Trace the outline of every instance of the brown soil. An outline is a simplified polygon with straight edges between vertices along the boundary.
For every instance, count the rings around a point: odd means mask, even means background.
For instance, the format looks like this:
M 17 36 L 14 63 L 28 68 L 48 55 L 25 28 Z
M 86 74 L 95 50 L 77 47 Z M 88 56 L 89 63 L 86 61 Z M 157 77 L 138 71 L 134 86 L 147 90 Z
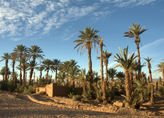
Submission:
M 143 104 L 142 110 L 132 109 L 133 108 L 118 107 L 111 104 L 103 104 L 95 100 L 89 101 L 91 100 L 86 100 L 82 99 L 82 101 L 73 101 L 69 98 L 65 97 L 55 97 L 51 98 L 47 96 L 29 95 L 20 94 L 16 93 L 11 93 L 4 91 L 0 91 L 0 117 L 4 118 L 9 117 L 33 117 L 37 118 L 44 117 L 50 118 L 49 117 L 63 118 L 72 117 L 77 118 L 75 117 L 81 118 L 88 117 L 101 118 L 99 117 L 108 118 L 116 118 L 114 117 L 121 118 L 147 118 L 151 116 L 153 116 L 153 118 L 163 118 L 164 116 L 162 116 L 164 112 L 164 97 L 159 98 L 155 98 L 155 105 L 150 105 L 148 102 Z M 125 100 L 123 98 L 119 96 L 115 96 L 116 101 L 121 101 Z

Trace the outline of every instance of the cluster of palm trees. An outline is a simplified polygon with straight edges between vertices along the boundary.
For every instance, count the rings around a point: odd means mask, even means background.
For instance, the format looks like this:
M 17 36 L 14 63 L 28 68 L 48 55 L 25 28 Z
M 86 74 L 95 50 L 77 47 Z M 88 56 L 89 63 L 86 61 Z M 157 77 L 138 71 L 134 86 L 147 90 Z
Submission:
M 34 45 L 29 48 L 23 45 L 17 45 L 14 49 L 12 53 L 4 53 L 1 61 L 5 60 L 5 66 L 0 72 L 4 77 L 4 81 L 8 81 L 8 75 L 10 72 L 8 68 L 8 59 L 12 60 L 12 78 L 15 85 L 16 83 L 16 78 L 17 74 L 15 72 L 15 63 L 19 61 L 19 65 L 16 67 L 20 72 L 19 74 L 20 84 L 26 84 L 26 70 L 30 70 L 29 80 L 28 84 L 30 85 L 32 80 L 33 72 L 34 74 L 34 69 L 40 71 L 40 78 L 42 78 L 42 72 L 43 70 L 47 71 L 45 78 L 45 82 L 48 83 L 49 70 L 55 71 L 55 82 L 67 83 L 67 87 L 71 82 L 71 85 L 75 86 L 75 80 L 78 82 L 83 84 L 83 91 L 86 91 L 86 84 L 88 81 L 91 91 L 94 91 L 93 81 L 97 83 L 101 79 L 101 86 L 103 93 L 103 100 L 107 102 L 107 97 L 106 88 L 108 88 L 108 84 L 109 82 L 108 77 L 112 78 L 111 79 L 111 83 L 114 83 L 114 77 L 116 76 L 119 78 L 125 78 L 125 87 L 126 95 L 129 101 L 131 100 L 131 94 L 133 90 L 133 80 L 142 80 L 145 74 L 141 72 L 141 68 L 145 65 L 141 65 L 140 56 L 139 46 L 140 40 L 140 34 L 147 30 L 142 27 L 137 23 L 132 25 L 129 29 L 129 31 L 124 33 L 124 37 L 135 38 L 135 43 L 137 47 L 137 55 L 131 52 L 128 57 L 128 45 L 123 51 L 119 48 L 120 52 L 114 55 L 115 60 L 118 64 L 113 67 L 108 69 L 108 60 L 112 54 L 106 50 L 103 51 L 103 46 L 105 46 L 101 37 L 97 35 L 98 31 L 93 28 L 89 27 L 84 28 L 84 31 L 79 31 L 81 34 L 77 38 L 81 38 L 72 42 L 77 44 L 74 48 L 78 48 L 77 51 L 78 52 L 80 48 L 80 54 L 83 54 L 87 49 L 88 53 L 88 60 L 89 60 L 88 64 L 89 68 L 87 74 L 86 69 L 80 69 L 80 67 L 75 60 L 66 61 L 61 63 L 57 58 L 52 60 L 42 58 L 44 57 L 42 49 L 38 45 Z M 100 51 L 100 57 L 97 57 L 97 59 L 100 59 L 101 77 L 98 76 L 98 73 L 92 70 L 92 66 L 91 51 L 93 47 L 96 47 L 96 51 L 97 49 L 96 45 L 99 45 Z M 143 58 L 147 61 L 147 65 L 149 69 L 149 83 L 153 82 L 152 81 L 151 64 L 152 58 Z M 162 72 L 164 79 L 164 62 L 162 62 L 156 67 L 160 68 L 156 71 Z M 115 67 L 121 67 L 125 72 L 117 72 Z M 103 67 L 104 63 L 105 67 L 106 76 L 104 78 Z M 37 59 L 41 60 L 40 64 L 37 63 Z M 138 61 L 134 60 L 138 57 Z M 23 80 L 22 77 L 22 71 L 23 73 Z
M 118 54 L 115 55 L 117 56 L 114 56 L 116 60 L 115 61 L 119 63 L 113 68 L 120 67 L 124 70 L 125 78 L 125 85 L 126 95 L 129 101 L 131 100 L 131 95 L 132 89 L 131 85 L 133 84 L 133 73 L 131 72 L 135 72 L 135 79 L 138 80 L 142 80 L 141 67 L 145 65 L 141 65 L 140 56 L 139 46 L 140 40 L 140 34 L 141 34 L 147 30 L 142 27 L 137 23 L 135 25 L 133 22 L 132 27 L 129 27 L 129 31 L 124 33 L 125 34 L 124 37 L 132 38 L 136 38 L 135 39 L 134 41 L 137 47 L 137 56 L 134 55 L 134 53 L 130 53 L 129 58 L 128 55 L 128 47 L 124 49 L 123 53 L 122 51 L 119 47 L 120 53 Z M 84 28 L 84 32 L 82 31 L 78 31 L 82 34 L 78 36 L 79 40 L 75 40 L 74 43 L 77 43 L 74 49 L 78 47 L 77 51 L 81 48 L 80 54 L 85 51 L 86 49 L 88 52 L 88 56 L 89 64 L 88 62 L 89 67 L 89 71 L 90 79 L 89 77 L 90 82 L 90 86 L 91 90 L 93 90 L 92 83 L 93 83 L 92 70 L 91 50 L 93 48 L 93 44 L 96 48 L 97 51 L 96 43 L 97 44 L 98 44 L 100 48 L 100 57 L 97 58 L 100 59 L 101 73 L 101 85 L 103 89 L 103 96 L 105 101 L 106 99 L 106 93 L 105 89 L 106 83 L 108 79 L 107 72 L 108 59 L 111 55 L 112 54 L 106 51 L 107 50 L 103 51 L 102 47 L 106 45 L 103 44 L 103 39 L 96 34 L 100 31 L 98 31 L 93 28 L 89 27 L 85 27 L 87 28 Z M 151 68 L 150 61 L 153 59 L 148 57 L 149 58 L 143 58 L 147 61 L 149 70 L 149 82 L 152 82 Z M 106 79 L 104 79 L 103 75 L 103 61 L 106 67 Z M 161 65 L 157 65 L 160 69 L 158 71 L 162 71 L 162 73 L 164 73 L 163 69 L 161 70 Z M 134 59 L 138 58 L 138 62 Z M 112 77 L 112 81 L 114 81 L 114 80 Z M 136 73 L 138 70 L 138 76 L 137 73 Z
M 8 76 L 8 61 L 9 59 L 12 60 L 12 64 L 11 62 L 12 68 L 12 77 L 14 84 L 16 84 L 16 80 L 15 63 L 18 62 L 19 62 L 19 64 L 16 68 L 20 71 L 19 77 L 20 81 L 20 85 L 25 84 L 26 84 L 26 71 L 29 70 L 30 70 L 29 84 L 31 84 L 31 79 L 33 75 L 34 69 L 38 64 L 37 65 L 36 59 L 43 59 L 43 56 L 45 55 L 42 54 L 43 52 L 40 47 L 39 47 L 36 45 L 34 45 L 29 48 L 25 47 L 27 46 L 22 45 L 18 45 L 14 48 L 13 52 L 9 54 L 10 53 L 3 53 L 5 54 L 1 57 L 2 59 L 1 61 L 5 60 L 5 79 L 3 80 L 7 81 L 8 79 L 7 74 Z M 23 83 L 22 80 L 22 70 L 23 72 Z M 32 61 L 31 59 L 32 57 Z

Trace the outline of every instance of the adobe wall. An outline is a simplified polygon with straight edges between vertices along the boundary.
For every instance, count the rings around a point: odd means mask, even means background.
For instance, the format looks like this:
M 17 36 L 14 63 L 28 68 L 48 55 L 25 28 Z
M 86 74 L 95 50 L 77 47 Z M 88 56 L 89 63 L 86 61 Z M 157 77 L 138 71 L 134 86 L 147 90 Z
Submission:
M 46 87 L 40 87 L 36 88 L 36 92 L 41 92 L 42 91 L 47 93 L 45 94 L 49 94 L 47 95 L 51 97 L 58 96 L 68 96 L 69 92 L 69 87 L 64 86 L 60 86 L 55 83 L 50 83 L 52 84 L 47 84 Z M 78 88 L 78 95 L 82 95 L 83 89 L 82 88 Z
M 53 96 L 68 96 L 69 92 L 69 88 L 65 86 L 57 86 L 57 84 L 55 82 L 53 85 Z
M 46 88 L 46 94 L 48 94 L 48 96 L 53 97 L 53 83 L 49 84 L 47 84 L 45 88 Z

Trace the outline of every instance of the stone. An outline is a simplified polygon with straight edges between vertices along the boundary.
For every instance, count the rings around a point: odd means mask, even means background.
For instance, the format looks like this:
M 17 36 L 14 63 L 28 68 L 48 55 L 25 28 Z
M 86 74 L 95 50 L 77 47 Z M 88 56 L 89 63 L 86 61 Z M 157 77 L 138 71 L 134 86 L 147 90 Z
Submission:
M 112 104 L 119 107 L 123 107 L 125 105 L 121 102 L 117 101 Z

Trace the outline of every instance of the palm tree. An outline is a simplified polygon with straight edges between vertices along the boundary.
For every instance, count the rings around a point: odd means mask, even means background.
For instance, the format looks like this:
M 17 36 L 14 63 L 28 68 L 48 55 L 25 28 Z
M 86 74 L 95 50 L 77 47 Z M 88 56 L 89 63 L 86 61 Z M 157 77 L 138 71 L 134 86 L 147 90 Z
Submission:
M 104 80 L 103 73 L 103 57 L 102 52 L 103 54 L 103 48 L 102 50 L 103 46 L 103 40 L 99 35 L 98 37 L 100 50 L 100 57 L 97 58 L 100 59 L 101 73 L 101 85 L 103 89 L 103 78 Z
M 7 77 L 8 67 L 8 61 L 10 58 L 11 57 L 9 53 L 4 53 L 4 56 L 0 57 L 3 59 L 1 60 L 0 61 L 6 60 L 5 61 L 5 68 L 6 66 L 5 71 L 5 81 L 7 81 Z
M 87 77 L 86 73 L 86 69 L 81 69 L 80 71 L 82 72 L 79 73 L 78 80 L 82 82 L 83 86 L 83 92 L 86 92 L 86 84 L 87 80 L 86 75 Z
M 60 60 L 56 59 L 53 59 L 53 64 L 55 72 L 55 80 L 57 83 L 57 71 L 59 68 L 60 63 L 61 64 Z
M 69 75 L 72 82 L 73 87 L 75 87 L 74 80 L 77 79 L 77 76 L 80 70 L 79 70 L 78 66 L 70 66 L 69 69 Z
M 139 47 L 140 39 L 139 35 L 143 33 L 143 32 L 147 30 L 148 29 L 144 29 L 144 27 L 139 27 L 141 26 L 137 24 L 139 23 L 134 24 L 133 22 L 132 25 L 134 27 L 129 27 L 129 30 L 131 31 L 123 33 L 125 34 L 124 37 L 132 38 L 135 37 L 135 41 L 134 41 L 137 47 L 137 51 L 138 63 L 139 64 L 138 69 L 138 78 L 142 77 L 141 76 L 141 68 L 140 64 L 141 66 L 140 58 L 140 54 Z
M 114 78 L 117 73 L 117 70 L 113 68 L 109 68 L 107 72 L 110 78 L 111 78 L 112 84 L 114 82 Z
M 23 54 L 28 52 L 28 48 L 26 46 L 22 45 L 17 45 L 16 49 L 15 47 L 13 51 L 16 52 L 19 58 L 19 62 L 20 62 L 19 66 L 21 67 L 22 63 L 21 61 Z M 20 85 L 22 85 L 22 70 L 20 68 Z
M 119 47 L 120 52 L 118 55 L 116 52 L 116 56 L 113 57 L 117 59 L 115 61 L 119 63 L 120 64 L 115 65 L 114 68 L 119 67 L 121 67 L 125 72 L 125 85 L 126 95 L 129 102 L 131 103 L 131 92 L 130 94 L 131 91 L 130 90 L 128 72 L 129 74 L 129 69 L 130 69 L 132 64 L 134 60 L 137 56 L 134 56 L 134 53 L 130 53 L 129 58 L 128 55 L 128 45 L 127 48 L 124 49 L 124 55 L 121 49 Z
M 59 69 L 61 72 L 65 72 L 66 75 L 64 76 L 66 76 L 67 86 L 69 86 L 69 77 L 68 76 L 69 72 L 70 62 L 68 61 L 64 61 L 66 62 L 61 63 Z
M 152 58 L 148 58 L 150 57 L 146 58 L 143 58 L 147 61 L 147 65 L 149 70 L 149 81 L 151 84 L 152 80 L 151 67 L 150 61 L 151 62 L 152 62 Z
M 105 94 L 106 97 L 106 87 L 108 80 L 108 75 L 107 74 L 108 74 L 107 70 L 108 62 L 108 58 L 113 54 L 108 52 L 107 51 L 106 49 L 104 52 L 103 50 L 102 57 L 102 58 L 106 68 L 106 76 L 104 83 L 105 82 L 103 89 L 104 88 L 103 92 L 103 96 Z M 97 59 L 100 59 L 100 57 L 97 57 Z
M 29 61 L 28 65 L 26 66 L 28 66 L 30 70 L 30 74 L 31 75 L 31 72 L 32 74 L 31 70 L 32 71 L 35 69 L 38 64 L 36 63 L 38 62 L 30 61 Z M 31 85 L 31 82 L 32 78 L 30 75 L 30 77 L 29 80 L 28 84 Z M 41 68 L 40 67 L 40 69 L 41 69 Z M 43 70 L 43 69 L 42 68 L 42 70 Z
M 62 82 L 64 82 L 65 76 L 65 72 L 59 72 L 58 75 L 58 79 Z
M 0 76 L 1 74 L 3 78 L 3 82 L 5 78 L 4 79 L 6 67 L 5 66 L 1 68 L 3 69 L 0 70 Z M 8 67 L 7 71 L 7 75 L 11 73 Z
M 80 47 L 77 49 L 77 53 L 78 51 L 81 47 L 80 55 L 83 49 L 84 48 L 85 48 L 83 52 L 86 50 L 88 50 L 88 56 L 89 64 L 88 62 L 89 68 L 90 82 L 90 86 L 91 90 L 93 90 L 93 86 L 92 85 L 93 81 L 92 72 L 92 67 L 91 54 L 91 50 L 93 47 L 93 43 L 96 48 L 96 44 L 98 44 L 98 39 L 97 41 L 98 36 L 96 34 L 100 31 L 94 30 L 95 29 L 90 27 L 88 28 L 89 27 L 84 28 L 84 32 L 82 31 L 78 31 L 82 34 L 77 37 L 82 39 L 78 40 L 76 40 L 72 43 L 77 43 L 77 45 L 73 48 L 75 49 L 76 47 Z M 97 48 L 96 49 L 97 51 Z
M 40 71 L 40 80 L 42 77 L 42 72 L 45 68 L 44 65 L 41 65 L 35 68 L 39 71 Z
M 30 55 L 32 56 L 32 60 L 34 64 L 36 62 L 36 58 L 43 60 L 43 57 L 44 55 L 40 53 L 43 53 L 42 49 L 38 46 L 36 45 L 32 45 L 31 48 L 29 48 Z M 33 74 L 34 68 L 31 68 L 30 75 L 30 82 Z M 29 82 L 29 84 L 30 84 L 30 83 Z
M 50 69 L 53 69 L 52 62 L 50 59 L 44 59 L 46 60 L 42 61 L 42 63 L 45 69 L 46 72 L 47 70 L 46 78 L 45 79 L 47 85 L 48 79 L 48 74 Z

